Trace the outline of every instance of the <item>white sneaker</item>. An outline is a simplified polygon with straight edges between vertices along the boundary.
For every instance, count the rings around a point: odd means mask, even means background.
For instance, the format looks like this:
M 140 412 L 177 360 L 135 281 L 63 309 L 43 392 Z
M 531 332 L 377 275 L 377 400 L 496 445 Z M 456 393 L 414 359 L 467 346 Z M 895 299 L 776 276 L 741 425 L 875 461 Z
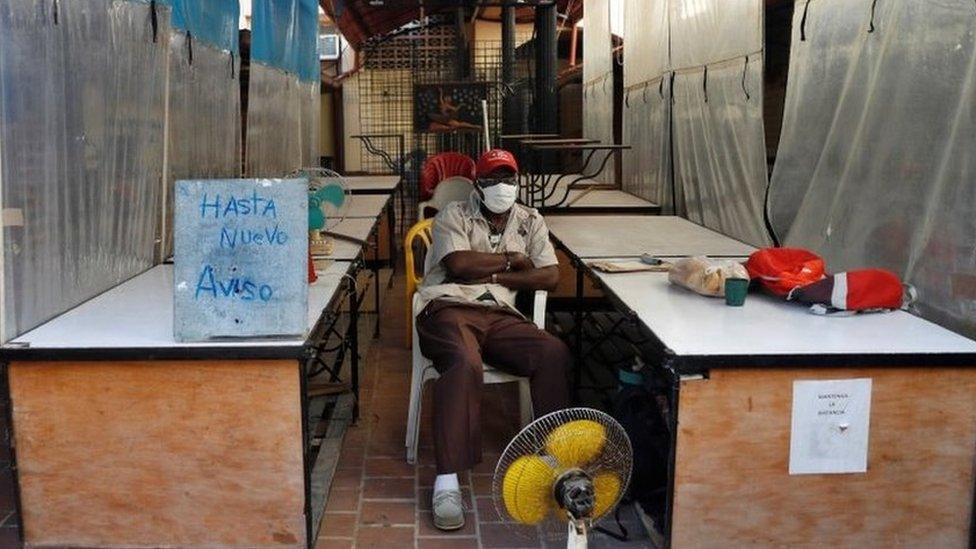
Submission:
M 460 490 L 443 490 L 434 492 L 432 501 L 433 519 L 435 527 L 441 530 L 448 531 L 458 530 L 464 526 L 465 522 L 462 496 Z

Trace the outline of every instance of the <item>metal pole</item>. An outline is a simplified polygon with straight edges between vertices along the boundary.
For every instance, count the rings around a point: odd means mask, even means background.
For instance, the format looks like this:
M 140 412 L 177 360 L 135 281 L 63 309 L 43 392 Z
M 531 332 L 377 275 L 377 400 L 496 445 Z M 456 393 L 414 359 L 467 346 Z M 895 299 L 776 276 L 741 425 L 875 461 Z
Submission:
M 536 45 L 535 43 L 536 65 L 535 109 L 537 118 L 536 131 L 540 133 L 558 133 L 558 111 L 557 78 L 558 61 L 557 54 L 557 15 L 555 2 L 536 6 L 535 17 Z
M 502 133 L 510 135 L 520 133 L 520 116 L 517 90 L 515 89 L 516 73 L 515 45 L 516 15 L 516 8 L 510 4 L 505 4 L 502 8 L 502 72 L 503 116 Z

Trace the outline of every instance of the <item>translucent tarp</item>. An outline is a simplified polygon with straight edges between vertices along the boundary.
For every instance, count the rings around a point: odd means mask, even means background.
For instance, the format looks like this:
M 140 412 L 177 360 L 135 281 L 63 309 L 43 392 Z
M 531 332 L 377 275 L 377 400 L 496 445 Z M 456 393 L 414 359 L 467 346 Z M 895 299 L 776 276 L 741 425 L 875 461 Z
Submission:
M 170 9 L 160 2 L 152 18 L 150 4 L 120 1 L 82 0 L 55 3 L 32 0 L 6 0 L 0 3 L 0 182 L 3 212 L 3 339 L 9 339 L 148 268 L 152 263 L 163 167 L 163 133 L 166 61 L 169 38 Z
M 280 177 L 300 167 L 318 165 L 319 73 L 317 52 L 318 8 L 314 0 L 253 0 L 253 11 L 246 150 L 246 171 L 250 177 Z
M 707 66 L 707 86 L 705 70 L 677 73 L 674 80 L 674 141 L 675 183 L 680 192 L 679 200 L 688 219 L 756 246 L 771 244 L 763 223 L 763 207 L 767 182 L 763 125 L 761 53 L 748 58 Z
M 303 166 L 302 127 L 302 86 L 296 75 L 258 63 L 251 63 L 250 68 L 246 149 L 246 172 L 249 177 L 281 177 Z
M 585 4 L 583 35 L 584 40 L 583 87 L 583 137 L 596 139 L 605 144 L 614 144 L 613 131 L 613 73 L 612 42 L 610 30 L 610 11 L 609 0 L 590 0 Z M 610 161 L 597 179 L 606 182 L 613 182 L 614 162 Z
M 163 217 L 164 227 L 162 236 L 164 244 L 162 257 L 168 257 L 172 252 L 172 231 L 174 182 L 181 179 L 231 178 L 239 176 L 241 171 L 241 139 L 240 64 L 239 57 L 228 50 L 223 50 L 193 38 L 191 63 L 189 38 L 183 33 L 175 32 L 170 36 L 168 140 L 166 204 Z
M 628 88 L 656 78 L 670 70 L 669 47 L 668 0 L 627 0 L 624 7 L 625 40 L 624 71 L 624 87 Z
M 172 26 L 177 32 L 190 33 L 194 40 L 202 42 L 221 50 L 237 53 L 239 49 L 238 43 L 239 29 L 239 14 L 240 10 L 238 0 L 172 0 Z
M 674 177 L 679 211 L 684 211 L 689 219 L 754 245 L 761 246 L 771 242 L 766 233 L 762 212 L 767 184 L 765 140 L 763 127 L 762 84 L 763 56 L 761 52 L 763 0 L 670 0 L 671 59 L 674 70 L 673 136 Z
M 299 58 L 297 52 L 299 44 L 298 9 L 296 0 L 252 0 L 251 59 L 252 63 L 260 63 L 298 74 L 294 61 Z
M 303 82 L 299 83 L 301 98 L 301 107 L 302 111 L 301 126 L 302 152 L 302 167 L 318 166 L 320 162 L 320 151 L 319 146 L 321 102 L 320 95 L 320 82 Z
M 318 5 L 316 0 L 252 0 L 252 29 L 251 60 L 275 67 L 297 75 L 305 81 L 318 81 L 320 77 L 319 61 L 317 53 L 318 35 Z
M 785 244 L 807 247 L 824 256 L 832 272 L 865 267 L 889 268 L 917 287 L 920 310 L 923 315 L 971 336 L 976 336 L 976 163 L 972 160 L 976 144 L 976 44 L 974 40 L 976 9 L 970 0 L 909 1 L 891 0 L 876 3 L 873 21 L 871 0 L 812 0 L 803 26 L 803 5 L 798 4 L 794 17 L 791 59 L 783 131 L 770 191 L 769 211 L 772 224 Z
M 676 69 L 695 67 L 737 58 L 747 53 L 756 53 L 762 49 L 764 2 L 760 0 L 670 0 L 670 20 L 672 45 L 671 56 L 672 66 Z
M 625 32 L 623 130 L 623 142 L 633 148 L 622 152 L 622 186 L 624 190 L 661 205 L 664 212 L 673 212 L 670 170 L 670 105 L 668 0 L 627 0 L 624 9 Z
M 320 82 L 321 76 L 320 62 L 318 55 L 318 40 L 319 36 L 318 19 L 318 5 L 317 0 L 297 0 L 298 8 L 299 44 L 295 51 L 298 57 L 295 63 L 295 69 L 301 79 L 305 82 Z

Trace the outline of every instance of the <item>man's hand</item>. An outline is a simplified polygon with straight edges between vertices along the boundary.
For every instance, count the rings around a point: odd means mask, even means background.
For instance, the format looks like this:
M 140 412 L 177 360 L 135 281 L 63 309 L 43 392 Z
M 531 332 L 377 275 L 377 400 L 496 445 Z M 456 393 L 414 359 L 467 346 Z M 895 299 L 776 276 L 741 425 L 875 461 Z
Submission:
M 536 268 L 530 258 L 524 254 L 519 252 L 509 252 L 507 255 L 508 259 L 511 264 L 511 269 L 514 271 L 523 271 Z

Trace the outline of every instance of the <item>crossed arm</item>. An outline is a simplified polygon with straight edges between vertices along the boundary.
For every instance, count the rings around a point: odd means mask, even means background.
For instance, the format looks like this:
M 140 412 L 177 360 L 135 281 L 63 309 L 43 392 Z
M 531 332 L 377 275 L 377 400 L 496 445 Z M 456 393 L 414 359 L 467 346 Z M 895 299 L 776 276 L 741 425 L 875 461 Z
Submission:
M 559 278 L 558 267 L 554 265 L 537 269 L 525 254 L 515 252 L 505 253 L 487 253 L 471 251 L 454 251 L 441 260 L 451 281 L 464 284 L 490 283 L 492 275 L 496 275 L 496 282 L 512 290 L 544 290 L 551 291 L 556 288 Z M 510 263 L 511 270 L 505 271 Z

